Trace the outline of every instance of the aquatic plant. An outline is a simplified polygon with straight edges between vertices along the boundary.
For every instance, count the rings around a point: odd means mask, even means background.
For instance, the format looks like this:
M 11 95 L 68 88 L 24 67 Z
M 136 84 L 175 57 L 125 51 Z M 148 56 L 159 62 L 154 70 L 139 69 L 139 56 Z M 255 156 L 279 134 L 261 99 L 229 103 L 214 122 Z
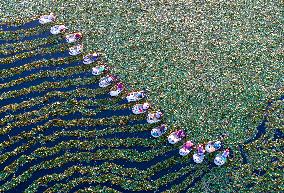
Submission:
M 72 1 L 57 1 L 55 6 L 50 6 L 52 2 L 26 2 L 26 4 L 14 4 L 10 1 L 1 3 L 7 11 L 2 13 L 1 24 L 3 29 L 0 34 L 0 73 L 1 77 L 0 94 L 0 168 L 0 191 L 16 190 L 20 187 L 27 192 L 45 191 L 49 192 L 70 191 L 85 186 L 77 192 L 91 191 L 120 192 L 135 191 L 194 192 L 281 191 L 281 152 L 283 133 L 283 100 L 277 100 L 283 93 L 283 74 L 281 59 L 280 3 L 276 2 L 248 4 L 238 2 L 166 2 L 148 1 L 131 3 L 97 1 L 96 6 L 87 1 L 76 2 Z M 154 139 L 150 137 L 150 131 L 159 124 L 147 125 L 145 115 L 119 115 L 123 112 L 130 112 L 135 103 L 125 103 L 126 92 L 143 88 L 147 90 L 148 99 L 154 106 L 155 110 L 161 109 L 166 112 L 163 121 L 169 125 L 168 134 L 179 129 L 185 129 L 188 138 L 193 139 L 196 144 L 214 140 L 225 134 L 224 146 L 231 148 L 232 152 L 226 165 L 218 168 L 212 164 L 215 154 L 206 154 L 202 164 L 197 165 L 192 162 L 192 154 L 184 157 L 177 156 L 180 145 L 167 145 L 167 135 Z M 54 10 L 58 18 L 54 24 L 64 23 L 69 28 L 69 32 L 82 31 L 84 35 L 83 42 L 87 52 L 98 51 L 105 54 L 103 60 L 91 65 L 82 65 L 82 55 L 67 57 L 66 52 L 71 45 L 64 43 L 64 35 L 54 36 L 46 35 L 52 24 L 41 26 L 35 24 L 39 16 Z M 91 67 L 105 63 L 112 67 L 111 73 L 119 74 L 128 89 L 117 98 L 106 97 L 111 88 L 97 88 L 98 81 L 104 76 L 92 76 Z M 256 127 L 263 118 L 267 119 L 265 132 Z M 25 11 L 15 12 L 18 8 Z M 50 54 L 49 59 L 43 54 Z M 267 107 L 267 102 L 273 103 Z

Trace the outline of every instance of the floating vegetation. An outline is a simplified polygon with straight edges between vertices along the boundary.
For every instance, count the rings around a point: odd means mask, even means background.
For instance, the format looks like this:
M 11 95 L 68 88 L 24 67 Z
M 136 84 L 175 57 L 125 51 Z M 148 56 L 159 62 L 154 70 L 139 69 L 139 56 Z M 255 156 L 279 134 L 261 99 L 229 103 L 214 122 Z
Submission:
M 68 1 L 54 1 L 14 3 L 10 1 L 0 1 L 4 9 L 0 14 L 0 192 L 268 192 L 279 192 L 283 191 L 283 103 L 283 64 L 281 3 L 277 2 L 244 3 L 240 2 L 141 1 L 133 2 L 95 1 Z

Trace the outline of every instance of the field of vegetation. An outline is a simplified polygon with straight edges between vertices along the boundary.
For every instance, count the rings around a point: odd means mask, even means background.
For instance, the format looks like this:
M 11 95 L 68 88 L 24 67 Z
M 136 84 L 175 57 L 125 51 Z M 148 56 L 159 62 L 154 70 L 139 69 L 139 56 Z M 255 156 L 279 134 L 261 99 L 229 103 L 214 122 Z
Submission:
M 72 1 L 6 1 L 0 0 L 0 101 L 0 191 L 53 192 L 149 192 L 264 192 L 283 192 L 283 183 L 281 179 L 283 167 L 283 97 L 284 93 L 283 42 L 283 1 L 259 1 L 255 2 L 239 1 L 111 1 Z M 226 135 L 222 148 L 231 148 L 228 162 L 223 167 L 217 167 L 213 164 L 214 154 L 206 154 L 205 161 L 201 164 L 195 164 L 192 160 L 192 154 L 182 157 L 177 154 L 182 142 L 172 146 L 167 143 L 167 135 L 178 129 L 184 129 L 187 134 L 186 140 L 191 140 L 196 144 L 203 144 Z M 153 110 L 161 110 L 165 113 L 162 122 L 170 126 L 167 134 L 157 139 L 152 138 L 150 134 L 151 129 L 159 124 L 150 125 L 145 122 L 145 115 L 132 115 L 130 109 L 134 104 L 125 102 L 127 92 L 144 88 L 147 92 L 147 101 L 151 103 Z M 81 63 L 83 55 L 95 51 L 103 53 L 102 58 L 96 65 L 105 63 L 111 67 L 111 72 L 118 75 L 128 89 L 117 98 L 109 98 L 108 93 L 110 88 L 98 88 L 98 82 L 100 78 L 92 75 L 91 70 L 94 64 L 86 65 Z M 63 35 L 50 35 L 49 30 L 54 24 L 65 24 L 68 28 L 68 32 L 82 32 L 83 36 L 84 54 L 69 57 L 67 49 L 71 46 L 65 42 Z M 41 25 L 37 21 L 40 16 L 54 12 L 57 16 L 56 23 Z

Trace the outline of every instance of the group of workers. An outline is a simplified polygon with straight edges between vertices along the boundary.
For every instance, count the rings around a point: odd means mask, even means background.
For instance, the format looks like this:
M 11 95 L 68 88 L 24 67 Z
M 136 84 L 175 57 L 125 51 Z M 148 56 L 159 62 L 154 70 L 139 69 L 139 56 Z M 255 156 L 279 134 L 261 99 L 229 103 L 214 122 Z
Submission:
M 212 153 L 220 149 L 221 147 L 221 141 L 211 141 L 207 143 L 204 150 L 204 145 L 200 144 L 195 147 L 192 141 L 188 141 L 180 148 L 179 153 L 182 157 L 188 155 L 191 150 L 196 149 L 196 151 L 193 155 L 193 161 L 196 163 L 202 163 L 204 158 L 205 152 Z M 108 86 L 116 82 L 116 84 L 112 90 L 108 93 L 113 97 L 118 96 L 125 88 L 124 84 L 118 80 L 116 76 L 108 74 L 108 75 L 100 79 L 99 86 L 103 88 Z M 65 35 L 66 43 L 76 43 L 78 44 L 69 48 L 69 55 L 77 55 L 83 53 L 83 45 L 80 43 L 83 37 L 82 33 L 77 32 Z M 175 144 L 185 138 L 186 134 L 184 130 L 178 130 L 171 133 L 168 137 L 168 142 L 171 144 Z M 145 91 L 142 90 L 138 91 L 130 92 L 125 99 L 129 102 L 136 102 L 146 97 Z M 150 103 L 146 102 L 142 104 L 135 104 L 132 109 L 133 114 L 140 114 L 145 113 L 151 108 Z M 154 111 L 148 113 L 147 118 L 147 122 L 150 124 L 156 123 L 160 121 L 164 114 L 160 111 Z M 229 149 L 225 149 L 222 153 L 217 154 L 214 160 L 214 163 L 219 166 L 225 163 L 229 154 Z M 167 130 L 167 126 L 164 124 L 159 125 L 161 126 L 156 127 L 151 130 L 151 135 L 156 138 L 162 136 Z M 101 55 L 95 52 L 87 55 L 83 57 L 83 64 L 90 64 L 97 61 Z M 58 34 L 66 33 L 68 28 L 64 25 L 56 25 L 50 28 L 50 32 L 55 35 Z M 109 71 L 109 67 L 105 65 L 100 65 L 92 68 L 92 74 L 96 76 Z M 51 13 L 48 15 L 44 15 L 39 18 L 39 23 L 44 24 L 54 22 L 56 18 L 55 14 Z

